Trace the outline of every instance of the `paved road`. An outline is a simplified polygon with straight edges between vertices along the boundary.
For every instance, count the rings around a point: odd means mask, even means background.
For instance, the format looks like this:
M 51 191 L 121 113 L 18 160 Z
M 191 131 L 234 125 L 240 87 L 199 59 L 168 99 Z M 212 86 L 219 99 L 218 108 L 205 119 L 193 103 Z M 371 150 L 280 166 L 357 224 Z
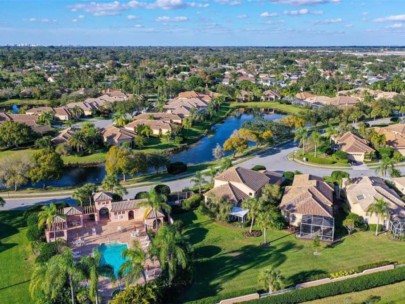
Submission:
M 262 155 L 258 155 L 238 165 L 248 168 L 251 168 L 255 165 L 264 165 L 267 169 L 280 172 L 297 170 L 303 173 L 309 173 L 320 176 L 326 176 L 330 175 L 332 171 L 340 169 L 330 169 L 307 166 L 288 160 L 287 156 L 298 149 L 296 143 L 288 143 L 284 145 L 270 150 Z M 57 194 L 52 197 L 12 198 L 7 198 L 7 194 L 3 196 L 6 202 L 5 206 L 0 208 L 0 210 L 23 209 L 36 204 L 48 204 L 57 201 L 65 201 L 71 203 L 75 202 L 68 194 L 63 193 L 59 195 Z M 173 191 L 179 191 L 187 187 L 191 186 L 190 177 L 182 179 L 165 182 Z M 350 175 L 353 177 L 376 175 L 375 171 L 369 169 L 365 166 L 350 168 Z M 134 198 L 137 193 L 143 191 L 148 191 L 151 186 L 144 186 L 140 185 L 140 187 L 132 188 L 128 188 L 128 194 L 123 198 L 128 199 Z M 405 174 L 405 166 L 399 169 Z

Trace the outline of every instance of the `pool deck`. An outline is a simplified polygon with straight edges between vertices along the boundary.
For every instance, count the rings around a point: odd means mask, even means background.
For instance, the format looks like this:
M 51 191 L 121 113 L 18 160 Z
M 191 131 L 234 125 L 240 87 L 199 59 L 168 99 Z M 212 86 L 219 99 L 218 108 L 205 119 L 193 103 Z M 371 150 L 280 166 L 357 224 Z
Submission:
M 68 240 L 69 247 L 72 248 L 75 258 L 79 258 L 83 256 L 91 255 L 94 249 L 98 248 L 101 244 L 118 243 L 126 244 L 131 247 L 134 240 L 138 241 L 143 249 L 147 251 L 150 244 L 150 240 L 147 234 L 143 223 L 138 221 L 112 222 L 108 220 L 102 220 L 97 224 L 93 221 L 85 221 L 83 227 L 79 227 L 71 230 L 69 234 L 71 236 Z M 109 278 L 100 277 L 99 282 L 99 295 L 103 298 L 103 302 L 107 303 L 107 300 L 111 298 L 112 292 L 119 287 L 125 287 L 125 279 L 119 280 L 112 282 Z M 147 281 L 152 280 L 161 274 L 161 270 L 159 260 L 147 258 L 144 265 Z M 144 278 L 140 277 L 137 284 L 144 284 Z M 137 236 L 133 236 L 134 231 L 138 231 Z M 77 244 L 79 239 L 82 244 L 79 247 Z

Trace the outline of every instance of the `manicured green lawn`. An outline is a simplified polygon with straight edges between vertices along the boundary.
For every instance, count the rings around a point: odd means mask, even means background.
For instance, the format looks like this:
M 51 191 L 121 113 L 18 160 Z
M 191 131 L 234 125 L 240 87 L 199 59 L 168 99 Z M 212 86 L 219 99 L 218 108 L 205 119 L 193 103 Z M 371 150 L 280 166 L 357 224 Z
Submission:
M 0 159 L 5 157 L 9 157 L 19 155 L 19 156 L 26 155 L 32 155 L 39 150 L 31 149 L 24 149 L 22 150 L 10 150 L 0 151 Z
M 394 284 L 380 287 L 359 292 L 345 294 L 333 297 L 330 297 L 310 302 L 306 302 L 306 304 L 331 304 L 360 303 L 364 303 L 372 297 L 376 296 L 382 298 L 377 304 L 384 304 L 405 303 L 405 282 L 401 282 Z
M 266 101 L 268 102 L 247 102 L 243 103 L 237 102 L 233 102 L 231 105 L 232 108 L 254 108 L 273 109 L 278 110 L 287 113 L 297 115 L 301 112 L 305 111 L 305 109 L 301 107 L 299 107 L 292 105 L 287 104 L 283 104 L 276 102 Z
M 174 217 L 185 222 L 184 234 L 188 235 L 194 248 L 194 282 L 184 293 L 178 302 L 212 303 L 217 302 L 221 299 L 237 296 L 258 291 L 257 278 L 261 269 L 273 267 L 279 269 L 289 285 L 316 279 L 317 276 L 341 270 L 348 270 L 361 265 L 385 260 L 405 262 L 405 243 L 389 241 L 384 235 L 375 238 L 371 232 L 357 233 L 349 237 L 345 237 L 341 243 L 332 248 L 322 248 L 320 257 L 313 255 L 314 249 L 311 241 L 298 240 L 295 236 L 285 231 L 270 231 L 268 239 L 271 243 L 271 247 L 263 248 L 258 246 L 263 238 L 245 238 L 242 234 L 247 228 L 242 229 L 232 225 L 215 222 L 206 217 L 193 212 L 188 212 Z
M 93 163 L 101 163 L 105 161 L 105 152 L 99 152 L 90 155 L 82 156 L 77 156 L 73 155 L 67 156 L 62 156 L 62 158 L 65 164 L 74 164 Z
M 25 303 L 31 303 L 31 301 L 28 290 L 33 264 L 31 256 L 32 254 L 29 243 L 25 235 L 25 228 L 26 224 L 21 211 L 2 211 L 0 214 L 0 297 L 0 303 L 4 304 Z

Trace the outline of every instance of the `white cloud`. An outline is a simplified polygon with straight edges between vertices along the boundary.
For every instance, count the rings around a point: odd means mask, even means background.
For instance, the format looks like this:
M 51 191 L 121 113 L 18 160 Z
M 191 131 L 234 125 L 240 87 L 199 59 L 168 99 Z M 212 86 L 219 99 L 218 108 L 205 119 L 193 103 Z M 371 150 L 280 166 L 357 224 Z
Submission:
M 234 6 L 242 4 L 243 1 L 241 0 L 214 0 L 218 3 L 222 5 L 225 5 Z
M 240 15 L 238 15 L 237 18 L 240 19 L 244 19 L 248 18 L 248 15 L 244 14 Z
M 386 27 L 386 28 L 393 29 L 403 28 L 404 26 L 404 24 L 402 23 L 395 23 L 391 25 Z
M 342 22 L 342 18 L 334 18 L 336 19 L 331 19 L 321 20 L 315 21 L 314 24 L 321 25 L 325 25 L 337 23 L 341 23 Z
M 262 13 L 261 12 L 260 17 L 271 18 L 269 17 L 274 17 L 278 16 L 278 14 L 273 12 L 267 12 L 267 11 Z
M 165 16 L 161 16 L 156 18 L 156 21 L 161 22 L 167 23 L 170 22 L 184 22 L 189 20 L 189 18 L 185 16 L 177 16 L 173 17 Z
M 345 27 L 349 28 L 353 27 L 353 24 L 346 24 Z
M 313 5 L 324 4 L 333 3 L 337 4 L 340 3 L 340 0 L 271 0 L 271 2 L 279 4 L 287 5 L 300 6 L 309 5 Z
M 23 19 L 26 21 L 36 23 L 56 23 L 57 21 L 56 19 L 44 18 L 31 18 L 27 19 Z
M 80 11 L 78 10 L 84 11 L 95 16 L 111 16 L 120 14 L 125 11 L 129 9 L 129 4 L 122 4 L 118 1 L 112 1 L 114 2 L 97 3 L 99 2 L 82 3 L 76 4 L 69 6 L 72 11 Z
M 134 15 L 128 15 L 127 18 L 129 20 L 133 20 L 138 19 L 138 16 Z
M 143 28 L 143 25 L 139 24 L 137 24 L 136 23 L 135 28 Z
M 157 0 L 153 3 L 142 3 L 142 5 L 146 5 L 146 7 L 150 9 L 159 8 L 165 10 L 180 9 L 190 7 L 205 8 L 209 6 L 209 4 L 207 3 L 189 2 L 185 2 L 182 0 Z
M 296 10 L 286 11 L 282 12 L 286 15 L 296 16 L 303 15 L 323 15 L 323 11 L 320 10 L 316 11 L 311 11 L 307 9 L 299 9 L 301 10 Z
M 382 22 L 399 21 L 405 21 L 405 14 L 401 15 L 395 15 L 374 19 L 374 22 Z

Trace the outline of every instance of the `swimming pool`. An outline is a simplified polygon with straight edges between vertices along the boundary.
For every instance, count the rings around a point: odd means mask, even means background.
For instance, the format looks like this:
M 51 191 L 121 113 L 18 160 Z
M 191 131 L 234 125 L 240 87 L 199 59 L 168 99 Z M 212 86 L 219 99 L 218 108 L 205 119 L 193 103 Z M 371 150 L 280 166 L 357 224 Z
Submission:
M 113 244 L 103 244 L 98 247 L 99 253 L 100 251 L 101 257 L 100 264 L 103 265 L 110 265 L 113 267 L 115 276 L 117 277 L 118 275 L 119 269 L 121 265 L 127 260 L 122 257 L 122 252 L 129 247 L 125 244 L 115 243 L 111 243 Z

